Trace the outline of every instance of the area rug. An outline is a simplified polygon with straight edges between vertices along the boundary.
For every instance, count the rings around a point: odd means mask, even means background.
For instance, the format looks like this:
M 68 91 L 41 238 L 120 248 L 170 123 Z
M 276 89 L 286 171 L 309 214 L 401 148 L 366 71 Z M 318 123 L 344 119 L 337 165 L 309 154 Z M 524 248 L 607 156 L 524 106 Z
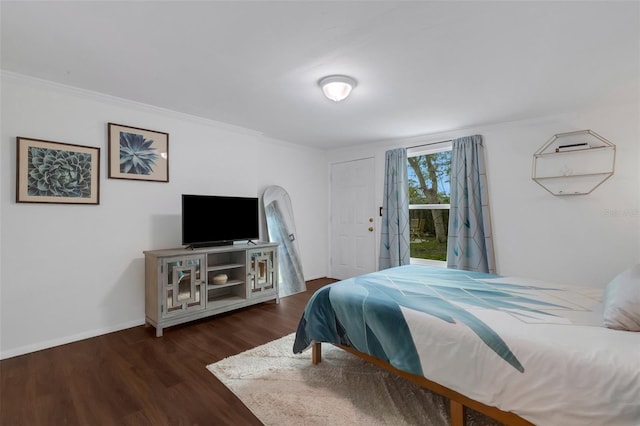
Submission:
M 327 344 L 323 345 L 322 362 L 314 367 L 311 362 L 311 350 L 295 355 L 292 351 L 294 333 L 282 338 L 212 364 L 206 367 L 245 404 L 261 422 L 268 426 L 273 425 L 423 425 L 444 426 L 449 424 L 448 403 L 446 399 L 339 349 Z M 467 426 L 495 426 L 499 423 L 468 409 Z

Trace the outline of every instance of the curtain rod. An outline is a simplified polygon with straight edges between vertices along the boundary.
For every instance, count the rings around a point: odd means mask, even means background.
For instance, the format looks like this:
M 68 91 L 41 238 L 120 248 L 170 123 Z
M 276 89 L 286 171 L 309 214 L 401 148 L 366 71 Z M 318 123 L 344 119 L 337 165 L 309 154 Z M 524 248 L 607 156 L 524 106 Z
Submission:
M 414 146 L 407 147 L 406 149 L 411 149 L 426 146 L 437 144 L 447 143 L 448 142 L 452 142 L 453 140 L 454 139 L 450 139 L 448 140 L 438 141 L 436 142 L 426 143 Z

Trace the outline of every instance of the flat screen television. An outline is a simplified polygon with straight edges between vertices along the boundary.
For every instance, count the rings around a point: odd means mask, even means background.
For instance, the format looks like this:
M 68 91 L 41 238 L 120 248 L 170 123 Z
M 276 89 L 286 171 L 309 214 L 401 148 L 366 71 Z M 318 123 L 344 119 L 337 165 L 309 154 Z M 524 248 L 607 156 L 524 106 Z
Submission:
M 259 240 L 259 215 L 258 198 L 206 195 L 182 194 L 182 244 L 191 247 L 201 247 L 231 244 L 235 241 L 246 240 Z

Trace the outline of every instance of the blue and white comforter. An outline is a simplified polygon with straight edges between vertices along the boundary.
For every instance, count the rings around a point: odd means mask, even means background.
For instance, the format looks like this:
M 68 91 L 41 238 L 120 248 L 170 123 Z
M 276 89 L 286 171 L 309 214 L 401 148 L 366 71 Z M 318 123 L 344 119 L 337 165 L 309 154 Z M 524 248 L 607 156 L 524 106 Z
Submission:
M 485 404 L 513 412 L 538 425 L 640 425 L 640 334 L 603 328 L 601 316 L 601 289 L 551 285 L 530 280 L 457 270 L 410 265 L 385 270 L 345 280 L 319 289 L 311 298 L 300 321 L 293 350 L 297 354 L 307 349 L 313 341 L 341 344 L 383 360 L 401 370 L 422 376 Z

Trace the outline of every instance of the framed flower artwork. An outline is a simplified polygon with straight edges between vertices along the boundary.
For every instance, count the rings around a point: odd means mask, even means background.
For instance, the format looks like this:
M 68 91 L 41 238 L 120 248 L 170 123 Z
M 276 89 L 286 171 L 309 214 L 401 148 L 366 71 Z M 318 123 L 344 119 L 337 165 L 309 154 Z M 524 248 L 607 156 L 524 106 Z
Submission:
M 99 184 L 100 148 L 21 137 L 17 137 L 17 152 L 16 203 L 53 203 L 76 204 L 99 204 Z
M 108 178 L 165 182 L 169 181 L 168 155 L 169 141 L 169 134 L 161 132 L 112 123 L 108 123 Z

